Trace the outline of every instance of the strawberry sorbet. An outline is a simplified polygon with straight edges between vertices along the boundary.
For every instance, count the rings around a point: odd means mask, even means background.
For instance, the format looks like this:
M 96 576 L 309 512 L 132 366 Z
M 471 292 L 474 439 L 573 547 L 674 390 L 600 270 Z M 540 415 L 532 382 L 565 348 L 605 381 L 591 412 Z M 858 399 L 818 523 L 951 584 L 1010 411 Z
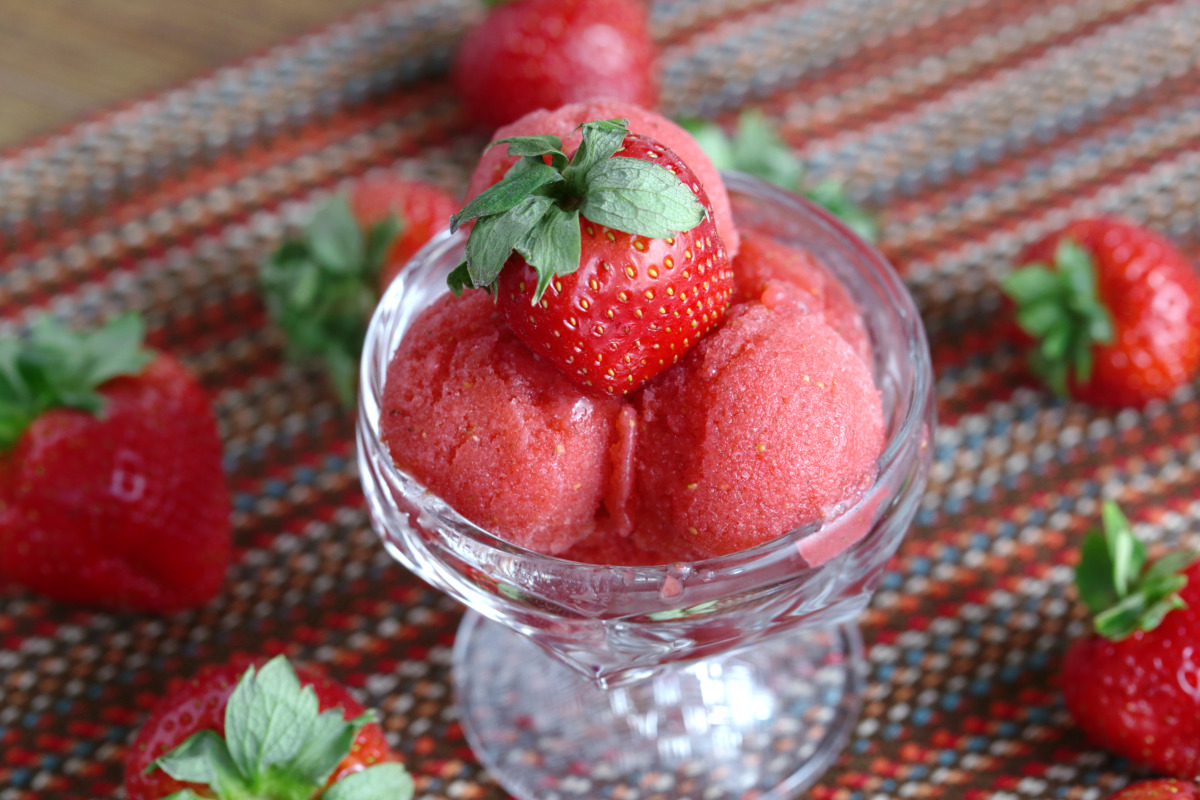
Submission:
M 819 314 L 810 313 L 797 287 L 768 280 L 759 301 L 738 305 L 720 330 L 701 341 L 676 367 L 648 384 L 641 397 L 637 475 L 641 501 L 637 540 L 646 549 L 664 549 L 664 541 L 675 542 L 668 549 L 695 557 L 715 557 L 752 547 L 804 523 L 832 517 L 871 485 L 884 436 L 880 396 L 864 363 L 842 337 Z
M 397 466 L 408 472 L 473 522 L 523 547 L 550 554 L 559 554 L 594 532 L 605 492 L 619 498 L 620 476 L 613 477 L 612 458 L 629 446 L 628 433 L 621 434 L 618 425 L 622 404 L 612 399 L 584 397 L 558 370 L 534 356 L 502 322 L 488 293 L 470 290 L 460 299 L 446 293 L 419 317 L 401 343 L 388 369 L 382 404 L 381 433 Z

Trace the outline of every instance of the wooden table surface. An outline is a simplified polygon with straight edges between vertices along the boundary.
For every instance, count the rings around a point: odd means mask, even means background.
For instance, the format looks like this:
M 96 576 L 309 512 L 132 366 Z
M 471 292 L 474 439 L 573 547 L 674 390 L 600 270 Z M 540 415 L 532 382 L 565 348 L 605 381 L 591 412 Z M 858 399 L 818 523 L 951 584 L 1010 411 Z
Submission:
M 168 87 L 367 6 L 377 0 L 36 0 L 0 0 L 0 147 L 12 145 L 122 101 Z

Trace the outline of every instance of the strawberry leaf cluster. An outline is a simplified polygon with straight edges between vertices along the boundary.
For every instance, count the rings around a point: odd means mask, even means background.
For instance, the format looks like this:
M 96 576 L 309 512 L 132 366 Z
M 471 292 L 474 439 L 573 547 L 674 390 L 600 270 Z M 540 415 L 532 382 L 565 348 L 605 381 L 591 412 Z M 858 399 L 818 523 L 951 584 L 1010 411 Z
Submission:
M 519 158 L 501 181 L 480 194 L 450 219 L 452 231 L 471 220 L 477 220 L 467 241 L 464 261 L 449 275 L 448 284 L 457 295 L 467 288 L 492 288 L 510 255 L 516 251 L 536 272 L 539 280 L 531 301 L 537 303 L 553 278 L 578 270 L 582 251 L 581 216 L 594 223 L 634 235 L 660 239 L 691 230 L 703 220 L 706 212 L 696 194 L 671 172 L 649 161 L 616 157 L 629 133 L 627 120 L 615 119 L 582 123 L 582 144 L 569 160 L 558 137 L 550 135 L 516 137 L 494 141 L 490 146 L 508 144 L 508 154 Z
M 1200 555 L 1189 551 L 1174 552 L 1148 565 L 1145 545 L 1134 534 L 1126 517 L 1115 503 L 1106 500 L 1102 512 L 1102 531 L 1090 530 L 1083 542 L 1080 562 L 1076 571 L 1076 585 L 1080 597 L 1093 613 L 1096 633 L 1117 642 L 1140 630 L 1146 631 L 1155 629 L 1170 611 L 1186 606 L 1179 593 L 1187 584 L 1189 578 L 1183 573 Z
M 400 232 L 400 222 L 392 215 L 363 231 L 344 197 L 337 196 L 319 208 L 302 235 L 284 243 L 262 266 L 260 277 L 269 314 L 286 333 L 290 357 L 302 363 L 316 358 L 327 369 L 340 399 L 349 406 L 355 395 L 359 359 L 369 318 L 378 300 L 377 283 L 389 247 Z
M 1091 256 L 1075 242 L 1065 238 L 1056 247 L 1053 265 L 1031 264 L 1010 273 L 1002 283 L 1002 290 L 1016 303 L 1018 326 L 1040 342 L 1032 357 L 1033 368 L 1057 394 L 1066 395 L 1070 377 L 1084 384 L 1090 379 L 1093 367 L 1093 344 L 1110 344 L 1116 336 L 1111 314 L 1099 296 L 1095 267 Z
M 318 795 L 350 750 L 359 728 L 375 721 L 371 713 L 346 721 L 340 708 L 320 712 L 318 699 L 312 687 L 302 685 L 287 660 L 279 656 L 258 669 L 249 668 L 228 700 L 224 716 L 224 736 L 210 729 L 197 732 L 173 750 L 157 759 L 147 771 L 162 769 L 176 781 L 208 786 L 220 800 L 308 800 Z M 402 764 L 381 763 L 339 779 L 320 795 L 324 800 L 376 800 L 383 797 L 405 800 L 412 797 L 413 783 Z M 186 788 L 162 800 L 205 800 L 194 791 Z
M 75 332 L 49 317 L 37 318 L 26 338 L 0 337 L 0 452 L 14 446 L 27 427 L 44 412 L 53 408 L 75 408 L 98 415 L 103 411 L 104 399 L 97 389 L 113 377 L 137 375 L 155 356 L 143 346 L 145 325 L 137 315 L 123 315 L 100 327 L 87 332 Z
M 842 185 L 835 180 L 825 180 L 807 189 L 803 184 L 805 167 L 802 161 L 784 141 L 761 113 L 747 110 L 739 118 L 735 134 L 731 137 L 717 124 L 701 120 L 686 120 L 681 123 L 693 136 L 718 169 L 744 172 L 804 196 L 836 215 L 853 231 L 865 240 L 875 242 L 878 236 L 878 226 L 873 216 L 850 198 Z

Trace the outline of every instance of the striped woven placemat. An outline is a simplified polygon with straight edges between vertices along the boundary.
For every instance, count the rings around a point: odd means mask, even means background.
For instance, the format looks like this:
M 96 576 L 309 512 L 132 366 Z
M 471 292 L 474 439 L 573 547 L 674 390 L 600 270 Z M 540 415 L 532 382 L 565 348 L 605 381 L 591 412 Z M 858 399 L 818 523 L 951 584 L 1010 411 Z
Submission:
M 941 423 L 931 484 L 915 525 L 862 622 L 871 662 L 866 707 L 844 756 L 810 793 L 812 798 L 1098 798 L 1134 775 L 1128 764 L 1090 749 L 1063 709 L 1055 676 L 1067 640 L 1085 627 L 1069 587 L 1076 543 L 1098 515 L 1099 496 L 1117 498 L 1149 541 L 1195 540 L 1200 509 L 1200 406 L 1195 385 L 1143 410 L 1109 413 L 1058 401 L 1036 387 L 997 320 L 997 281 L 1022 246 L 1075 216 L 1114 211 L 1167 231 L 1200 263 L 1200 0 L 656 0 L 651 21 L 661 45 L 666 113 L 731 119 L 742 107 L 762 108 L 810 164 L 809 180 L 836 178 L 882 216 L 882 245 L 913 288 L 932 340 Z M 476 764 L 453 719 L 447 658 L 461 610 L 391 561 L 369 528 L 353 460 L 352 423 L 318 375 L 284 364 L 282 343 L 256 295 L 256 264 L 341 181 L 372 169 L 394 170 L 459 188 L 484 138 L 470 131 L 442 76 L 459 34 L 481 11 L 469 0 L 398 0 L 155 98 L 130 105 L 0 158 L 0 328 L 11 328 L 46 309 L 82 322 L 134 308 L 148 316 L 153 344 L 177 353 L 202 379 L 218 410 L 235 505 L 236 564 L 220 598 L 199 610 L 163 619 L 66 609 L 15 589 L 0 589 L 0 800 L 106 798 L 118 793 L 125 744 L 168 679 L 236 651 L 280 653 L 320 662 L 382 712 L 389 736 L 416 776 L 419 798 L 505 798 Z M 676 788 L 657 784 L 626 800 L 677 799 Z

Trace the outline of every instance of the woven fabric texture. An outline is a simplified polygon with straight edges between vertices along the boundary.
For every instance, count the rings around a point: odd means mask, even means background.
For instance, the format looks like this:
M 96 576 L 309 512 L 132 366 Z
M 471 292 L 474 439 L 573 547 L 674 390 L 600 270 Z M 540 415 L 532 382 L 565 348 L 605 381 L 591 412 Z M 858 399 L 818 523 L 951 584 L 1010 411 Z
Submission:
M 1086 628 L 1070 582 L 1077 543 L 1098 518 L 1100 496 L 1117 499 L 1152 546 L 1200 540 L 1200 401 L 1195 384 L 1141 411 L 1106 412 L 1058 400 L 1037 386 L 1001 318 L 997 282 L 1023 246 L 1077 216 L 1115 212 L 1166 231 L 1200 264 L 1200 0 L 655 0 L 651 24 L 661 44 L 665 113 L 731 120 L 743 108 L 761 108 L 809 163 L 808 181 L 836 178 L 882 218 L 880 246 L 905 277 L 925 318 L 934 357 L 940 420 L 931 482 L 916 521 L 862 622 L 870 662 L 865 709 L 841 759 L 808 794 L 813 798 L 1097 798 L 1138 774 L 1129 764 L 1090 748 L 1061 705 L 1057 674 L 1067 640 Z M 458 191 L 486 138 L 471 129 L 443 77 L 454 46 L 482 9 L 470 0 L 397 0 L 156 97 L 128 105 L 0 157 L 0 329 L 14 330 L 46 310 L 83 324 L 128 309 L 147 315 L 153 345 L 175 352 L 200 377 L 217 408 L 234 504 L 236 560 L 223 593 L 205 608 L 165 618 L 68 609 L 14 588 L 0 588 L 0 800 L 89 800 L 118 796 L 125 746 L 168 679 L 237 652 L 281 653 L 319 663 L 381 713 L 389 736 L 417 779 L 418 797 L 502 800 L 508 796 L 479 768 L 453 719 L 447 663 L 461 609 L 391 561 L 369 526 L 354 464 L 353 423 L 318 374 L 285 364 L 282 342 L 256 294 L 257 264 L 343 181 L 377 168 L 429 179 Z M 680 787 L 654 785 L 637 800 L 677 799 Z

